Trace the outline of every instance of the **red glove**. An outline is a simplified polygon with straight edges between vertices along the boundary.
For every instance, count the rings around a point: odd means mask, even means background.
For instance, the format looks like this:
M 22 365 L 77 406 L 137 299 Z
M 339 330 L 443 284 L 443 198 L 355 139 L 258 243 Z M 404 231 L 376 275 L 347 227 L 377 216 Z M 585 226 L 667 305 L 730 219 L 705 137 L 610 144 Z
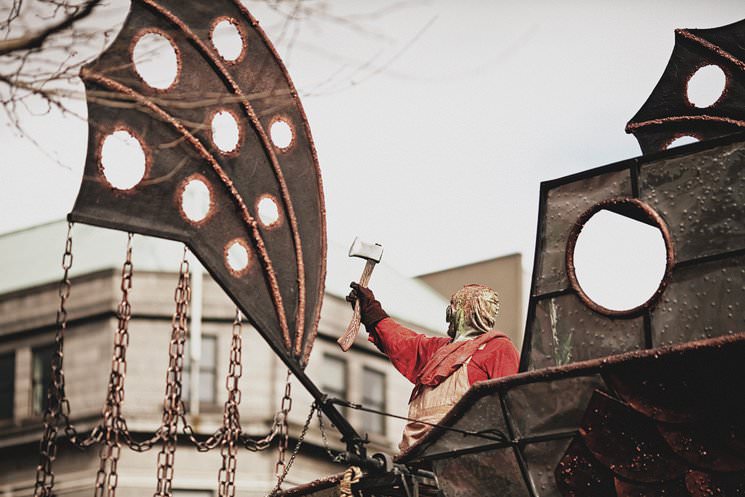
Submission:
M 346 299 L 354 307 L 355 302 L 359 300 L 361 316 L 361 321 L 365 326 L 369 334 L 374 329 L 376 324 L 389 316 L 383 309 L 379 301 L 375 299 L 373 292 L 368 288 L 360 286 L 357 282 L 353 282 L 349 285 L 352 289 Z

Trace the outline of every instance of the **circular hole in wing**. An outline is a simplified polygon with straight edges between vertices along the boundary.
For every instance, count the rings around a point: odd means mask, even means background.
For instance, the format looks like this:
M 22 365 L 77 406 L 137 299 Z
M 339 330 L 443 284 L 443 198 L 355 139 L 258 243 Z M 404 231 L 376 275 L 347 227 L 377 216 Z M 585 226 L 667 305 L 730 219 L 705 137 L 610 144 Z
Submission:
M 240 129 L 235 117 L 230 111 L 217 111 L 212 118 L 211 126 L 212 138 L 214 143 L 221 152 L 228 153 L 236 151 L 240 138 Z
M 581 292 L 600 312 L 621 314 L 634 311 L 654 297 L 660 289 L 668 269 L 668 255 L 666 241 L 662 230 L 653 217 L 645 218 L 646 213 L 638 201 L 630 202 L 631 207 L 625 213 L 623 209 L 613 211 L 602 207 L 585 221 L 577 235 L 569 267 Z
M 280 118 L 275 120 L 270 127 L 270 134 L 273 144 L 280 149 L 286 149 L 292 144 L 294 137 L 292 126 L 284 119 Z
M 669 149 L 693 143 L 700 141 L 699 139 L 693 136 L 689 135 L 684 135 L 674 139 L 667 145 L 666 149 Z
M 725 90 L 727 78 L 722 69 L 716 65 L 707 65 L 698 69 L 690 78 L 687 85 L 687 96 L 690 103 L 699 108 L 705 108 L 710 106 L 719 100 Z
M 135 69 L 139 76 L 150 86 L 156 89 L 163 90 L 167 89 L 174 84 L 178 76 L 179 67 L 178 54 L 176 48 L 168 38 L 158 33 L 148 32 L 139 37 L 132 51 L 132 57 Z
M 210 189 L 202 179 L 195 178 L 187 180 L 181 194 L 181 208 L 186 218 L 190 221 L 197 223 L 203 220 L 208 216 L 211 206 L 211 196 Z
M 279 208 L 274 198 L 268 195 L 264 195 L 259 201 L 257 207 L 259 219 L 265 227 L 270 227 L 278 223 L 280 215 L 279 212 Z
M 245 48 L 243 38 L 235 20 L 227 18 L 224 18 L 215 24 L 212 30 L 211 37 L 212 43 L 220 56 L 225 60 L 229 62 L 235 62 L 240 58 Z
M 250 259 L 247 245 L 242 239 L 237 239 L 228 243 L 225 250 L 225 258 L 228 269 L 235 274 L 239 275 L 245 272 L 248 268 Z
M 146 170 L 146 156 L 139 139 L 126 130 L 117 130 L 106 136 L 101 144 L 100 159 L 100 166 L 103 174 L 108 183 L 113 187 L 120 190 L 129 190 L 135 187 L 144 177 Z

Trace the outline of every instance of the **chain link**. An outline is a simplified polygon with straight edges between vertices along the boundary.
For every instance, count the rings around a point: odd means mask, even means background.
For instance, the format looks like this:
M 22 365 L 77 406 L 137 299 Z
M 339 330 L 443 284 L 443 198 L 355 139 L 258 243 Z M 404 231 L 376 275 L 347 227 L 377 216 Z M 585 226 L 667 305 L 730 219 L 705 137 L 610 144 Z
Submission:
M 129 333 L 128 328 L 131 317 L 131 307 L 129 296 L 132 286 L 133 267 L 132 262 L 132 242 L 133 234 L 129 232 L 127 242 L 126 255 L 121 274 L 121 287 L 122 296 L 117 309 L 118 323 L 117 329 L 114 335 L 114 348 L 106 402 L 103 411 L 103 419 L 101 431 L 103 442 L 99 451 L 99 468 L 96 477 L 94 497 L 101 497 L 105 494 L 109 497 L 115 497 L 118 481 L 118 462 L 121 451 L 122 404 L 124 399 L 124 384 L 127 366 L 126 359 L 126 353 L 129 342 Z
M 319 424 L 319 428 L 321 435 L 324 448 L 325 451 L 334 463 L 343 462 L 343 457 L 341 453 L 334 453 L 330 448 L 326 431 L 323 419 L 323 414 L 321 410 L 315 402 L 314 404 Z
M 281 486 L 290 470 L 303 444 L 311 423 L 313 416 L 317 409 L 316 403 L 312 403 L 309 413 L 304 424 L 300 435 L 287 463 L 283 467 L 282 473 L 278 478 L 277 483 L 270 493 L 270 497 L 276 496 L 281 489 Z
M 59 286 L 59 305 L 56 316 L 55 350 L 51 360 L 51 379 L 47 394 L 47 405 L 43 416 L 44 430 L 40 446 L 40 461 L 37 466 L 34 493 L 34 497 L 50 497 L 54 495 L 53 489 L 55 478 L 53 467 L 57 452 L 58 427 L 63 408 L 67 409 L 69 414 L 69 404 L 64 398 L 63 353 L 64 343 L 64 335 L 67 328 L 67 321 L 68 315 L 66 306 L 71 290 L 71 282 L 69 278 L 69 272 L 73 262 L 71 230 L 72 232 L 72 223 L 68 223 L 68 227 L 64 253 L 62 259 L 63 276 Z
M 284 393 L 281 401 L 280 410 L 275 418 L 275 423 L 277 426 L 277 436 L 279 436 L 277 460 L 275 467 L 275 474 L 279 485 L 287 469 L 285 462 L 289 439 L 288 422 L 288 418 L 292 407 L 291 384 L 291 373 L 288 369 L 286 379 Z
M 241 398 L 241 392 L 239 388 L 239 380 L 242 375 L 242 320 L 240 312 L 237 308 L 233 323 L 228 374 L 226 378 L 226 389 L 228 393 L 228 398 L 224 405 L 223 418 L 223 427 L 225 431 L 225 437 L 221 445 L 222 466 L 218 474 L 218 497 L 233 497 L 235 493 L 236 456 L 238 448 L 237 443 L 240 439 L 241 433 L 240 418 L 238 410 Z
M 164 441 L 157 458 L 157 480 L 155 496 L 164 497 L 170 497 L 172 493 L 172 483 L 174 472 L 175 455 L 178 432 L 178 422 L 184 411 L 184 404 L 181 398 L 182 392 L 182 377 L 187 326 L 187 316 L 190 297 L 190 282 L 189 263 L 187 257 L 187 249 L 185 248 L 179 271 L 179 279 L 174 295 L 174 300 L 176 308 L 172 318 L 172 329 L 169 347 L 169 365 L 167 371 L 161 433 Z M 193 392 L 194 401 L 198 402 L 198 392 Z

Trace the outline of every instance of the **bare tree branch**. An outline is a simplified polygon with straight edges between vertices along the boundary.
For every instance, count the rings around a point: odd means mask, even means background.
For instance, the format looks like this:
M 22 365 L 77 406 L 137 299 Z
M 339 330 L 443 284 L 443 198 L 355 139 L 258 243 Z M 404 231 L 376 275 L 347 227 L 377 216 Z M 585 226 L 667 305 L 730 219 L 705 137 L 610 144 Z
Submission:
M 6 55 L 12 52 L 23 50 L 32 50 L 41 48 L 44 43 L 49 37 L 70 27 L 76 22 L 89 16 L 97 5 L 101 3 L 101 0 L 89 0 L 81 6 L 75 9 L 72 14 L 66 16 L 60 21 L 32 34 L 28 34 L 18 37 L 6 40 L 0 41 L 0 56 Z

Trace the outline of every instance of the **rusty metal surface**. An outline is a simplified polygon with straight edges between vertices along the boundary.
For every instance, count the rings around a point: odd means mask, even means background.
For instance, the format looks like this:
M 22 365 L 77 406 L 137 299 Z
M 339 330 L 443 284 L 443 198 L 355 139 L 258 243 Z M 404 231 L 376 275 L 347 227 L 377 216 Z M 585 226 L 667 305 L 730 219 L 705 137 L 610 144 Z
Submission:
M 675 33 L 675 45 L 667 66 L 662 76 L 646 102 L 626 126 L 626 131 L 635 135 L 644 154 L 666 149 L 672 141 L 681 136 L 690 136 L 702 141 L 745 130 L 745 42 L 745 20 L 728 25 L 711 29 L 678 29 Z M 726 85 L 723 93 L 718 100 L 708 107 L 700 108 L 692 104 L 687 96 L 687 84 L 698 69 L 708 65 L 717 65 L 726 75 Z
M 280 356 L 300 369 L 306 365 L 316 332 L 325 275 L 325 217 L 320 175 L 308 124 L 296 92 L 276 52 L 256 22 L 239 2 L 186 3 L 173 0 L 136 0 L 116 41 L 96 60 L 80 71 L 88 93 L 89 132 L 88 155 L 81 189 L 70 218 L 76 221 L 185 242 Z M 133 188 L 119 189 L 107 182 L 101 160 L 103 139 L 115 130 L 124 130 L 138 140 L 147 158 L 145 176 Z M 154 88 L 141 78 L 133 62 L 133 50 L 138 40 L 147 33 L 159 34 L 171 43 L 179 66 L 175 80 L 167 89 Z M 203 182 L 210 192 L 209 213 L 201 220 L 190 220 L 181 204 L 186 183 L 194 178 Z M 224 59 L 213 44 L 211 30 L 222 19 L 232 23 L 241 37 L 242 51 L 235 61 Z M 238 124 L 238 142 L 233 151 L 220 150 L 212 136 L 210 121 L 217 111 L 227 112 Z M 233 241 L 248 250 L 249 263 L 238 271 L 227 264 L 227 250 Z M 289 144 L 275 144 L 269 130 L 278 119 L 288 125 L 292 134 Z M 267 197 L 276 204 L 279 219 L 266 223 L 258 212 L 258 202 Z
M 480 424 L 482 428 L 502 423 L 511 440 L 505 444 L 461 436 L 459 442 L 443 429 L 435 428 L 419 442 L 400 455 L 397 460 L 413 467 L 432 464 L 447 496 L 460 494 L 468 483 L 446 483 L 451 476 L 486 454 L 501 450 L 514 451 L 518 471 L 507 471 L 515 478 L 508 485 L 491 474 L 487 479 L 493 492 L 523 486 L 531 497 L 588 496 L 700 495 L 685 490 L 696 473 L 710 485 L 726 485 L 735 489 L 743 472 L 745 432 L 745 366 L 745 333 L 731 335 L 650 350 L 644 350 L 522 373 L 515 376 L 477 383 L 442 421 L 445 426 L 467 423 Z M 501 414 L 488 416 L 489 409 L 502 407 Z M 689 392 L 685 397 L 676 397 L 684 389 Z
M 521 371 L 549 367 L 647 348 L 678 343 L 745 330 L 745 315 L 741 307 L 745 302 L 745 288 L 738 283 L 745 275 L 745 189 L 737 186 L 745 183 L 745 142 L 741 134 L 628 160 L 542 183 L 533 278 L 521 362 Z M 665 272 L 658 289 L 647 301 L 628 311 L 612 311 L 592 301 L 582 290 L 574 274 L 573 248 L 580 230 L 589 217 L 601 210 L 610 210 L 658 227 L 667 248 Z M 725 303 L 725 310 L 720 312 L 719 303 Z

